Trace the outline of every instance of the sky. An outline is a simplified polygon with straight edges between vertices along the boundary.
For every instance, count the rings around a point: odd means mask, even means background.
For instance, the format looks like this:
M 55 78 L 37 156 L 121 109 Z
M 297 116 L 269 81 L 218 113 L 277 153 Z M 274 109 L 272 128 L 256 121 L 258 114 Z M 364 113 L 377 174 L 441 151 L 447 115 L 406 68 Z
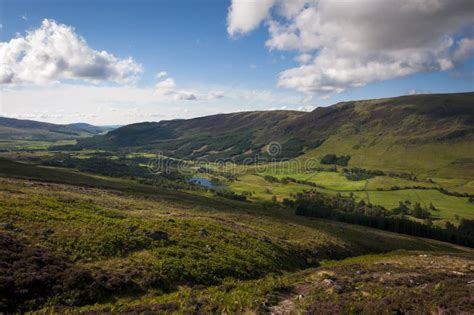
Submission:
M 0 0 L 0 116 L 60 123 L 86 122 L 98 125 L 110 125 L 193 117 L 238 111 L 283 109 L 307 111 L 344 101 L 424 93 L 448 93 L 474 90 L 474 3 L 470 0 L 291 0 L 156 0 L 97 0 L 44 1 L 40 0 Z

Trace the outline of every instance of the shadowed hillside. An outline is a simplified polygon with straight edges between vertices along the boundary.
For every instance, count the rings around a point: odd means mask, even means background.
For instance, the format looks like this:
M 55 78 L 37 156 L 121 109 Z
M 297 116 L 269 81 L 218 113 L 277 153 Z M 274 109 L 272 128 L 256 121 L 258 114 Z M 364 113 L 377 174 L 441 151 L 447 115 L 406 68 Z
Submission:
M 78 146 L 84 148 L 104 148 L 108 149 L 137 148 L 148 150 L 159 150 L 170 156 L 193 159 L 205 157 L 210 160 L 230 158 L 237 162 L 257 154 L 265 156 L 266 146 L 270 141 L 278 141 L 282 147 L 282 153 L 276 158 L 283 159 L 294 158 L 299 156 L 320 158 L 326 154 L 333 153 L 352 156 L 350 164 L 378 168 L 440 174 L 462 171 L 464 176 L 472 177 L 474 174 L 463 172 L 472 164 L 474 131 L 474 93 L 459 93 L 457 94 L 436 94 L 405 96 L 393 98 L 345 102 L 327 107 L 320 107 L 309 113 L 290 111 L 247 112 L 215 115 L 186 120 L 138 123 L 122 127 L 105 135 L 81 140 Z M 429 162 L 423 161 L 429 158 Z
M 78 123 L 66 125 L 61 125 L 35 121 L 29 120 L 22 120 L 4 117 L 0 117 L 0 136 L 2 140 L 38 140 L 47 141 L 67 139 L 73 139 L 81 137 L 89 137 L 103 133 L 111 129 L 112 128 L 95 126 L 84 123 Z

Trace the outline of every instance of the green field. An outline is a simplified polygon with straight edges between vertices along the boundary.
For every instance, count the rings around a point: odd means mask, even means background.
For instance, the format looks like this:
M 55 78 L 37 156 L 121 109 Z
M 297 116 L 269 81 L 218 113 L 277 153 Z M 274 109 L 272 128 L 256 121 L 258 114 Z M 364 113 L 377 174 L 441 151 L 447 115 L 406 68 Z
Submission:
M 439 187 L 442 181 L 438 179 L 434 183 L 415 181 L 385 176 L 378 176 L 369 180 L 353 181 L 347 179 L 342 173 L 332 172 L 300 173 L 294 173 L 278 171 L 278 172 L 239 176 L 237 181 L 226 184 L 229 189 L 238 193 L 249 191 L 254 194 L 249 198 L 256 201 L 261 200 L 270 201 L 274 195 L 278 201 L 287 198 L 291 199 L 296 193 L 312 189 L 331 194 L 340 193 L 347 195 L 352 192 L 357 198 L 376 205 L 380 205 L 390 210 L 398 206 L 400 201 L 408 200 L 413 204 L 418 202 L 424 207 L 429 208 L 430 204 L 435 205 L 436 211 L 430 210 L 433 218 L 457 223 L 460 218 L 474 219 L 474 203 L 469 202 L 467 197 L 450 196 L 433 189 L 404 189 L 404 187 L 412 187 L 416 186 L 427 187 Z M 294 179 L 315 183 L 317 187 L 291 182 L 287 184 L 269 182 L 264 179 L 263 175 L 271 175 L 279 179 L 290 177 Z M 395 186 L 401 187 L 400 191 L 390 189 Z
M 459 218 L 460 217 L 467 219 L 474 219 L 474 204 L 469 202 L 468 203 L 468 198 L 456 197 L 443 194 L 436 190 L 424 190 L 406 189 L 408 190 L 388 191 L 368 191 L 369 201 L 364 194 L 360 193 L 359 197 L 374 204 L 379 204 L 389 209 L 397 207 L 400 201 L 410 200 L 412 203 L 417 202 L 426 207 L 431 203 L 436 207 L 437 211 L 431 211 L 434 218 L 452 221 L 457 221 L 455 217 Z
M 0 150 L 5 151 L 31 150 L 45 150 L 52 146 L 61 145 L 71 145 L 76 144 L 76 140 L 63 140 L 51 141 L 19 140 L 0 140 Z

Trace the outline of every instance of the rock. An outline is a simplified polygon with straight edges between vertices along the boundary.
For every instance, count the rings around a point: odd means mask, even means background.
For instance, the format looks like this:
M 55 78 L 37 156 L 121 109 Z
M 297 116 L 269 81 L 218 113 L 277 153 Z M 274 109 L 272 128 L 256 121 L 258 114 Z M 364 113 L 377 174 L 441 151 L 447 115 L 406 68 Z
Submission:
M 212 246 L 208 244 L 207 243 L 206 248 L 210 253 L 213 249 Z
M 15 228 L 13 224 L 11 223 L 0 223 L 0 227 L 1 227 L 6 230 L 14 230 Z
M 324 279 L 323 282 L 325 285 L 330 286 L 334 283 L 334 281 L 330 279 Z
M 206 229 L 202 228 L 199 230 L 199 233 L 200 235 L 205 237 L 206 235 L 207 237 L 208 233 Z
M 457 271 L 452 271 L 453 274 L 460 276 L 464 276 L 465 274 L 465 273 Z
M 145 233 L 146 238 L 147 237 L 154 240 L 168 240 L 169 238 L 169 236 L 167 232 L 161 231 L 154 231 L 150 232 L 151 231 Z

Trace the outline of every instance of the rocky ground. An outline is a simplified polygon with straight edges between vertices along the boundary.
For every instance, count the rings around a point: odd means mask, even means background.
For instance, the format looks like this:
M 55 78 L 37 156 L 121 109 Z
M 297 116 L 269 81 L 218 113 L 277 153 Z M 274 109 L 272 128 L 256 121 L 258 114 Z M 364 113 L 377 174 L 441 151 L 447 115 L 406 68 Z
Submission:
M 474 260 L 467 258 L 442 255 L 417 254 L 413 255 L 363 260 L 353 262 L 349 261 L 319 268 L 307 273 L 302 282 L 290 288 L 277 292 L 268 298 L 269 303 L 268 312 L 274 314 L 330 314 L 351 313 L 374 314 L 472 314 L 474 310 Z

